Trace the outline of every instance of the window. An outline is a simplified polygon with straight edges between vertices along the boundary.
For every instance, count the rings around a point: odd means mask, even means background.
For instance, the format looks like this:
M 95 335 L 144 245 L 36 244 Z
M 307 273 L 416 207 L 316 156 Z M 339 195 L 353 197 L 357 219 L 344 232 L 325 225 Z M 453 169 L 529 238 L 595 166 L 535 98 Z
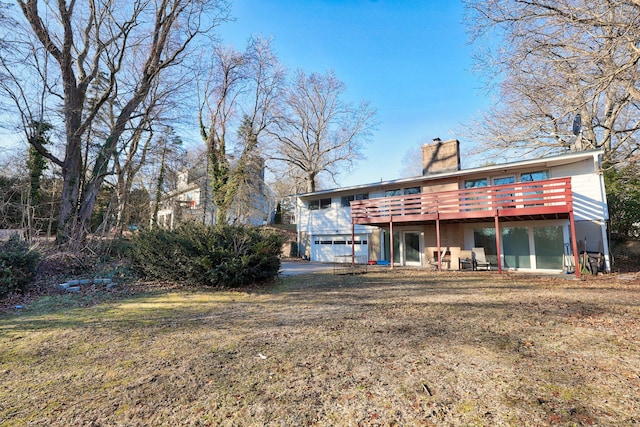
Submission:
M 466 180 L 464 183 L 464 189 L 477 188 L 485 187 L 489 184 L 488 183 L 486 178 L 482 178 L 478 179 Z
M 515 177 L 513 176 L 505 176 L 507 177 L 502 177 L 494 178 L 493 180 L 493 184 L 496 185 L 504 185 L 511 184 L 515 183 Z
M 521 174 L 521 182 L 531 182 L 549 179 L 549 175 L 548 171 L 544 170 L 545 171 L 538 171 L 526 173 Z M 531 201 L 540 200 L 543 198 L 535 197 L 531 197 L 531 195 L 542 194 L 542 191 L 531 191 L 529 192 L 524 192 L 525 201 Z M 537 204 L 525 204 L 525 207 L 538 206 L 543 205 L 539 203 Z
M 366 193 L 361 193 L 363 194 L 358 194 L 346 196 L 341 197 L 341 203 L 342 207 L 350 207 L 350 202 L 356 200 L 365 200 L 369 199 L 369 195 Z
M 514 204 L 513 193 L 508 193 L 506 189 L 496 190 L 496 201 L 498 205 L 504 208 L 515 207 Z M 515 184 L 515 176 L 505 176 L 503 177 L 497 177 L 493 178 L 493 185 L 497 186 L 504 185 Z
M 521 174 L 521 182 L 530 182 L 549 179 L 549 175 L 548 171 L 544 170 L 545 171 L 538 171 L 526 173 Z
M 367 244 L 367 240 L 359 240 L 351 241 L 350 239 L 347 243 L 350 245 L 361 245 L 359 244 L 365 245 Z
M 320 199 L 319 203 L 320 205 L 320 209 L 326 209 L 331 207 L 331 198 L 327 198 L 323 199 Z
M 420 194 L 421 192 L 421 188 L 419 187 L 410 187 L 412 188 L 408 188 L 404 189 L 403 194 L 405 195 L 409 195 Z
M 471 197 L 465 197 L 464 200 L 469 202 L 464 204 L 471 207 L 465 210 L 468 211 L 486 209 L 490 208 L 486 206 L 482 207 L 481 205 L 483 204 L 482 199 L 485 199 L 489 196 L 473 196 Z M 464 183 L 464 188 L 469 189 L 482 188 L 487 187 L 489 181 L 485 178 L 481 178 L 477 179 L 466 180 Z
M 311 210 L 326 209 L 331 207 L 331 198 L 323 198 L 325 199 L 320 199 L 312 200 L 308 202 L 308 206 L 309 210 Z
M 385 193 L 385 197 L 391 197 L 396 196 L 407 195 L 420 194 L 421 192 L 421 187 L 410 187 L 408 188 L 401 189 L 387 190 Z

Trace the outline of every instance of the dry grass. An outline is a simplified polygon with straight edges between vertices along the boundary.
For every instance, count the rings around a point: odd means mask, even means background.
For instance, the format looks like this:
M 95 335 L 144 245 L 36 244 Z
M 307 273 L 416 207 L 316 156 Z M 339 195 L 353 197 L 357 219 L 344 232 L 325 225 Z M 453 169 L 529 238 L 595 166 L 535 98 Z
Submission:
M 636 277 L 611 276 L 583 281 L 529 276 L 393 271 L 351 277 L 326 275 L 302 276 L 283 279 L 266 291 L 249 293 L 161 290 L 81 307 L 54 301 L 40 306 L 34 303 L 19 314 L 0 314 L 0 425 L 70 426 L 289 425 L 640 425 L 640 283 Z

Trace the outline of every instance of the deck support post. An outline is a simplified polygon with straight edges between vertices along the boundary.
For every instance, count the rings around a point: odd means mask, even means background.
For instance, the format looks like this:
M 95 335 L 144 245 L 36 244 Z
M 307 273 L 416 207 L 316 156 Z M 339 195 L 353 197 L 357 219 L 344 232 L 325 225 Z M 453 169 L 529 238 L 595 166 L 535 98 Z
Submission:
M 390 217 L 389 227 L 390 229 L 390 263 L 391 269 L 394 269 L 394 247 L 393 226 L 393 220 L 391 216 Z
M 497 258 L 498 270 L 499 274 L 502 274 L 502 264 L 501 259 L 500 242 L 500 238 L 499 217 L 498 212 L 499 211 L 495 210 L 494 215 L 495 226 L 496 240 L 496 254 Z
M 440 228 L 440 224 L 439 213 L 436 213 L 436 236 L 438 264 L 437 263 L 438 271 L 442 271 L 441 264 L 442 264 L 441 243 Z
M 355 265 L 355 224 L 352 219 L 351 230 L 351 264 L 353 268 Z
M 570 229 L 572 245 L 572 249 L 574 257 L 575 274 L 577 279 L 580 279 L 581 275 L 580 267 L 579 262 L 579 257 L 577 241 L 576 235 L 574 214 L 572 205 L 572 201 L 570 201 L 569 219 L 570 221 Z

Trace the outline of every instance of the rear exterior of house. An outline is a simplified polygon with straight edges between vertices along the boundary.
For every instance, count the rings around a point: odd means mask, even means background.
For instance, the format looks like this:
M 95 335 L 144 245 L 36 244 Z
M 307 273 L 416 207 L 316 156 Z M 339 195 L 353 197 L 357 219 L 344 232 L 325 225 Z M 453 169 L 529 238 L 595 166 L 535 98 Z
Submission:
M 455 270 L 466 264 L 459 261 L 468 257 L 469 251 L 483 252 L 493 267 L 500 270 L 551 272 L 572 271 L 589 254 L 598 256 L 601 271 L 609 271 L 609 253 L 606 229 L 608 214 L 601 164 L 602 150 L 576 152 L 545 158 L 460 170 L 459 142 L 455 140 L 445 142 L 423 145 L 423 176 L 304 194 L 297 197 L 297 218 L 299 253 L 319 262 L 351 262 L 352 252 L 356 262 L 385 261 L 397 266 L 427 266 Z
M 215 224 L 215 208 L 212 198 L 212 192 L 207 175 L 206 159 L 202 159 L 200 164 L 196 167 L 188 170 L 181 171 L 178 175 L 176 188 L 164 195 L 161 201 L 161 207 L 157 214 L 157 224 L 161 227 L 171 229 L 175 228 L 180 222 L 193 221 L 205 224 Z M 269 222 L 275 209 L 275 197 L 264 181 L 264 162 L 260 159 L 251 163 L 249 171 L 251 179 L 240 187 L 239 196 L 229 207 L 227 216 L 229 223 L 248 224 L 259 226 Z

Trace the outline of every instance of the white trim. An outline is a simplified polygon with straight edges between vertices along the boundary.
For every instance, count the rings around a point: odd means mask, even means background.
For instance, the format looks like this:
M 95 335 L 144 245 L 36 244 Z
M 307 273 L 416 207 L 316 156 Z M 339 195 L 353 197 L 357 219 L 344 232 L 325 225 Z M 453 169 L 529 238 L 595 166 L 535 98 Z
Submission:
M 311 197 L 317 197 L 328 194 L 335 194 L 366 190 L 370 191 L 378 188 L 401 185 L 406 186 L 414 186 L 428 181 L 439 180 L 446 178 L 459 177 L 484 173 L 489 174 L 496 171 L 502 174 L 508 174 L 510 170 L 514 170 L 514 173 L 521 173 L 518 170 L 534 167 L 547 169 L 553 167 L 561 165 L 574 163 L 586 159 L 592 159 L 597 163 L 597 159 L 604 152 L 601 150 L 590 150 L 571 153 L 550 157 L 533 159 L 501 164 L 464 169 L 457 171 L 436 173 L 414 177 L 391 180 L 346 187 L 323 190 L 310 193 L 306 193 L 298 194 L 298 197 L 310 198 Z

